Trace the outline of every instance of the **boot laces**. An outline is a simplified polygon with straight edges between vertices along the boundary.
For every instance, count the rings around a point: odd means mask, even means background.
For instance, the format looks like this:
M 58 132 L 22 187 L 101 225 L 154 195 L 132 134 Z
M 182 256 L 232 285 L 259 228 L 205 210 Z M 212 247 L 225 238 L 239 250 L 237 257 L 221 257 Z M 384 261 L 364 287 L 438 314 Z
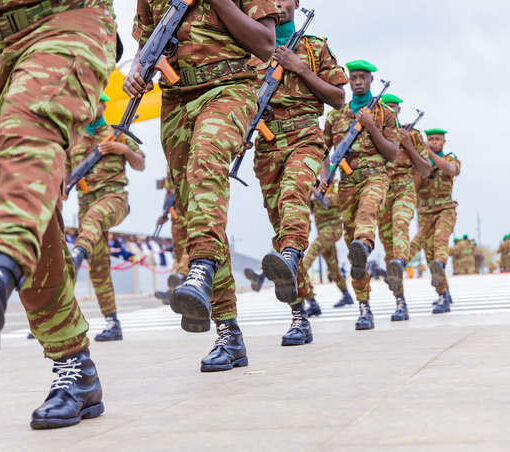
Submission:
M 203 264 L 196 264 L 191 267 L 187 277 L 186 284 L 191 285 L 197 287 L 201 286 L 205 281 L 207 274 L 207 266 Z
M 294 253 L 290 250 L 288 249 L 284 249 L 281 254 L 284 258 L 286 260 L 291 261 L 293 257 Z
M 366 303 L 360 303 L 360 315 L 363 316 L 369 315 L 371 313 L 370 308 L 370 306 Z
M 106 324 L 105 331 L 111 330 L 112 329 L 116 326 L 116 322 L 114 318 L 110 317 L 106 317 Z
M 55 361 L 54 364 L 53 370 L 57 375 L 51 385 L 51 390 L 62 389 L 67 389 L 80 378 L 82 378 L 81 367 L 83 363 L 76 358 L 70 358 L 65 361 Z
M 294 328 L 301 328 L 303 323 L 303 313 L 299 310 L 292 310 L 292 318 L 291 329 Z
M 218 330 L 218 334 L 219 336 L 216 340 L 215 345 L 216 347 L 220 346 L 224 346 L 227 345 L 230 340 L 232 336 L 232 334 L 231 330 L 229 326 L 224 326 L 222 329 L 221 326 Z

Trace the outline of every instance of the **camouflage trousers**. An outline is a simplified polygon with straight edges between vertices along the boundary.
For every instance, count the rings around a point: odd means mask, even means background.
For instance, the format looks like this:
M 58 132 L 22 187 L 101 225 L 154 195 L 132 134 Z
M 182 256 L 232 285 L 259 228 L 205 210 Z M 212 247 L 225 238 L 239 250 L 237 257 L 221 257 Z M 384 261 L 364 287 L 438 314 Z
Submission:
M 339 198 L 342 218 L 344 225 L 344 239 L 348 247 L 353 240 L 359 240 L 370 245 L 373 249 L 375 242 L 375 235 L 381 209 L 385 202 L 389 184 L 387 173 L 382 173 L 369 176 L 361 182 L 357 184 L 346 182 L 341 182 L 339 186 Z M 353 281 L 352 285 L 358 301 L 368 301 L 370 292 L 370 277 L 367 271 L 364 280 Z
M 435 260 L 446 264 L 449 256 L 449 239 L 455 227 L 457 216 L 455 208 L 450 208 L 432 213 L 427 213 L 419 212 L 418 218 L 419 226 L 419 230 L 411 243 L 410 258 L 414 257 L 421 249 L 425 250 L 426 259 L 429 266 Z M 448 288 L 448 282 L 445 277 L 445 283 L 436 289 L 438 294 L 444 293 Z
M 339 221 L 337 224 L 330 224 L 318 230 L 318 235 L 315 240 L 311 244 L 303 261 L 303 265 L 305 273 L 305 290 L 306 292 L 305 299 L 311 299 L 315 297 L 314 288 L 308 273 L 314 261 L 321 254 L 325 261 L 330 275 L 332 279 L 336 284 L 340 291 L 347 290 L 347 284 L 341 273 L 339 265 L 336 244 L 340 239 L 342 235 L 342 225 Z
M 74 353 L 88 346 L 87 332 L 88 326 L 74 297 L 74 273 L 64 238 L 59 209 L 63 187 L 64 170 L 67 154 L 84 132 L 86 125 L 92 122 L 99 97 L 114 66 L 115 28 L 111 15 L 107 18 L 103 9 L 81 9 L 46 17 L 39 26 L 16 34 L 8 41 L 0 41 L 0 154 L 0 252 L 12 257 L 21 267 L 27 278 L 20 296 L 26 310 L 32 332 L 42 345 L 47 356 L 55 359 Z M 73 27 L 81 32 L 72 32 Z
M 228 174 L 231 162 L 242 147 L 243 139 L 250 122 L 256 111 L 256 91 L 253 82 L 249 81 L 213 88 L 205 91 L 176 95 L 164 90 L 162 109 L 162 144 L 169 166 L 172 183 L 176 188 L 176 211 L 185 215 L 187 249 L 190 261 L 200 258 L 212 259 L 220 265 L 215 277 L 213 288 L 212 317 L 214 321 L 231 319 L 237 316 L 235 289 L 235 283 L 232 273 L 229 247 L 226 230 L 230 186 Z
M 317 127 L 310 127 L 285 134 L 277 134 L 274 142 L 268 143 L 262 140 L 257 141 L 254 163 L 254 171 L 260 183 L 265 207 L 274 230 L 273 247 L 277 252 L 281 252 L 284 248 L 289 247 L 304 251 L 308 248 L 308 240 L 310 232 L 310 209 L 309 202 L 313 186 L 316 182 L 325 153 L 325 148 L 321 130 Z M 295 303 L 301 302 L 307 295 L 308 290 L 306 286 L 306 272 L 301 260 L 298 269 L 298 297 Z
M 174 263 L 172 271 L 176 273 L 187 274 L 189 266 L 189 257 L 186 250 L 187 238 L 184 212 L 178 212 L 176 218 L 172 217 L 171 221 L 172 239 Z
M 457 263 L 454 263 L 454 273 L 460 275 L 471 274 L 475 274 L 476 272 L 475 259 L 474 255 L 470 255 L 457 259 Z
M 79 221 L 79 227 L 78 236 L 73 246 L 80 246 L 88 252 L 88 262 L 90 267 L 89 274 L 103 316 L 111 315 L 117 311 L 114 290 L 111 275 L 111 268 L 110 251 L 108 241 L 108 230 L 121 223 L 127 216 L 129 212 L 128 197 L 127 192 L 113 193 L 102 193 L 80 196 Z

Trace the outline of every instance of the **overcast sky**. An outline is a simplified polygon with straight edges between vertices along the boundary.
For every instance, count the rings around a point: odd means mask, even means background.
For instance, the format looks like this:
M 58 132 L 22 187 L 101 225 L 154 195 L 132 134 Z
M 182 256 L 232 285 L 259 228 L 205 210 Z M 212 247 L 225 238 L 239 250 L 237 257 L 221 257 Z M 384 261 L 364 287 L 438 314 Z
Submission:
M 370 60 L 380 69 L 375 77 L 392 81 L 391 91 L 404 100 L 401 122 L 414 120 L 416 107 L 427 112 L 419 128 L 441 127 L 448 130 L 446 151 L 455 153 L 462 162 L 461 176 L 456 179 L 454 196 L 459 202 L 456 235 L 467 233 L 477 239 L 477 213 L 481 214 L 482 242 L 495 247 L 505 233 L 510 233 L 509 193 L 510 183 L 510 128 L 507 116 L 510 106 L 510 96 L 506 90 L 510 68 L 509 58 L 510 34 L 507 18 L 510 14 L 510 6 L 504 1 L 447 0 L 382 2 L 378 1 L 341 2 L 337 0 L 303 0 L 301 6 L 316 9 L 316 18 L 310 30 L 312 34 L 326 37 L 340 64 L 359 58 Z M 155 191 L 155 179 L 165 175 L 165 163 L 159 140 L 159 123 L 155 120 L 135 125 L 133 130 L 143 139 L 148 166 L 144 173 L 129 172 L 131 214 L 117 230 L 151 233 L 162 206 L 163 193 Z M 241 175 L 251 184 L 247 189 L 234 181 L 231 188 L 231 202 L 228 231 L 229 237 L 235 237 L 235 250 L 257 257 L 262 257 L 270 247 L 272 231 L 262 204 L 259 185 L 252 173 L 252 153 L 245 161 Z M 114 0 L 119 28 L 125 47 L 124 62 L 135 54 L 136 45 L 130 34 L 137 0 Z M 77 204 L 74 197 L 68 203 L 65 210 L 66 224 L 76 222 Z M 380 82 L 376 79 L 373 92 L 379 91 Z M 302 18 L 297 14 L 297 26 Z M 347 89 L 347 99 L 352 96 Z

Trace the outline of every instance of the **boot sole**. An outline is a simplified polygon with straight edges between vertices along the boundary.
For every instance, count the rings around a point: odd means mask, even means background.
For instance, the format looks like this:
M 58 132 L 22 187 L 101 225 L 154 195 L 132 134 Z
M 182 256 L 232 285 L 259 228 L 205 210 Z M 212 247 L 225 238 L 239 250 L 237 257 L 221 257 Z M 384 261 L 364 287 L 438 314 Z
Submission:
M 99 338 L 95 337 L 94 340 L 97 342 L 108 342 L 121 341 L 123 340 L 123 336 L 121 335 L 113 338 L 103 339 L 104 338 Z
M 355 329 L 356 330 L 370 330 L 375 328 L 375 323 L 373 322 L 369 325 L 361 325 L 357 323 L 356 322 Z
M 278 300 L 285 303 L 293 303 L 297 298 L 297 283 L 292 272 L 281 258 L 272 254 L 268 254 L 263 258 L 262 265 L 263 271 L 268 279 L 274 282 L 275 286 L 275 293 Z
M 201 372 L 217 372 L 231 370 L 236 367 L 244 367 L 248 366 L 248 357 L 244 357 L 234 360 L 232 363 L 223 365 L 213 365 L 201 364 Z
M 387 275 L 388 285 L 390 289 L 393 293 L 397 293 L 402 291 L 403 287 L 403 270 L 401 266 L 396 262 L 390 262 L 388 266 Z
M 365 248 L 362 243 L 358 242 L 353 242 L 349 247 L 349 251 L 348 258 L 351 263 L 351 277 L 355 280 L 361 280 L 365 277 L 366 273 L 366 268 L 368 257 Z
M 79 415 L 73 418 L 65 419 L 52 418 L 46 419 L 36 420 L 32 420 L 30 424 L 31 428 L 36 430 L 41 429 L 49 429 L 60 428 L 75 425 L 79 423 L 83 419 L 90 419 L 98 417 L 104 412 L 104 405 L 101 401 L 99 404 L 93 405 L 82 410 Z
M 250 281 L 251 289 L 256 292 L 260 292 L 262 285 L 260 284 L 256 274 L 253 270 L 249 269 L 245 269 L 244 272 L 245 277 Z
M 445 271 L 442 267 L 439 262 L 435 261 L 431 263 L 430 269 L 432 278 L 432 282 L 431 283 L 433 287 L 437 288 L 441 286 L 445 281 Z
M 281 345 L 284 346 L 296 346 L 308 344 L 312 342 L 313 340 L 313 335 L 309 335 L 303 340 L 299 340 L 282 338 L 282 342 Z
M 432 313 L 433 314 L 442 314 L 451 312 L 451 309 L 449 308 L 446 310 L 437 311 L 433 310 Z
M 405 321 L 409 320 L 409 316 L 408 314 L 403 318 L 399 316 L 392 315 L 391 318 L 391 320 L 392 322 Z
M 308 318 L 309 317 L 320 317 L 318 316 L 322 315 L 322 311 L 307 311 Z
M 0 332 L 1 332 L 5 324 L 5 316 L 3 311 L 0 307 Z
M 178 287 L 183 284 L 184 281 L 175 275 L 170 275 L 168 278 L 167 283 L 169 290 L 172 291 L 176 289 Z
M 210 331 L 210 313 L 207 307 L 202 300 L 188 293 L 179 293 L 178 291 L 173 293 L 173 297 L 170 301 L 170 307 L 175 313 L 182 314 L 181 326 L 183 330 L 193 333 L 200 333 Z

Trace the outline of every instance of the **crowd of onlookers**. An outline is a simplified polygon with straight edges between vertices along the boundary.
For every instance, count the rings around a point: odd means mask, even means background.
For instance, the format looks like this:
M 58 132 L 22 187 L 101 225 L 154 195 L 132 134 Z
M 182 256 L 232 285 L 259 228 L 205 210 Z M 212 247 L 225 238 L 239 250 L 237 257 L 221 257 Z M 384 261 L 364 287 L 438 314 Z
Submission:
M 126 261 L 132 261 L 134 262 L 145 261 L 150 264 L 153 256 L 155 265 L 165 267 L 171 264 L 171 253 L 173 250 L 172 240 L 167 238 L 158 238 L 156 239 L 151 236 L 146 236 L 127 233 L 108 232 L 108 242 L 111 256 Z M 65 229 L 66 242 L 72 246 L 78 234 L 77 228 L 67 227 Z

